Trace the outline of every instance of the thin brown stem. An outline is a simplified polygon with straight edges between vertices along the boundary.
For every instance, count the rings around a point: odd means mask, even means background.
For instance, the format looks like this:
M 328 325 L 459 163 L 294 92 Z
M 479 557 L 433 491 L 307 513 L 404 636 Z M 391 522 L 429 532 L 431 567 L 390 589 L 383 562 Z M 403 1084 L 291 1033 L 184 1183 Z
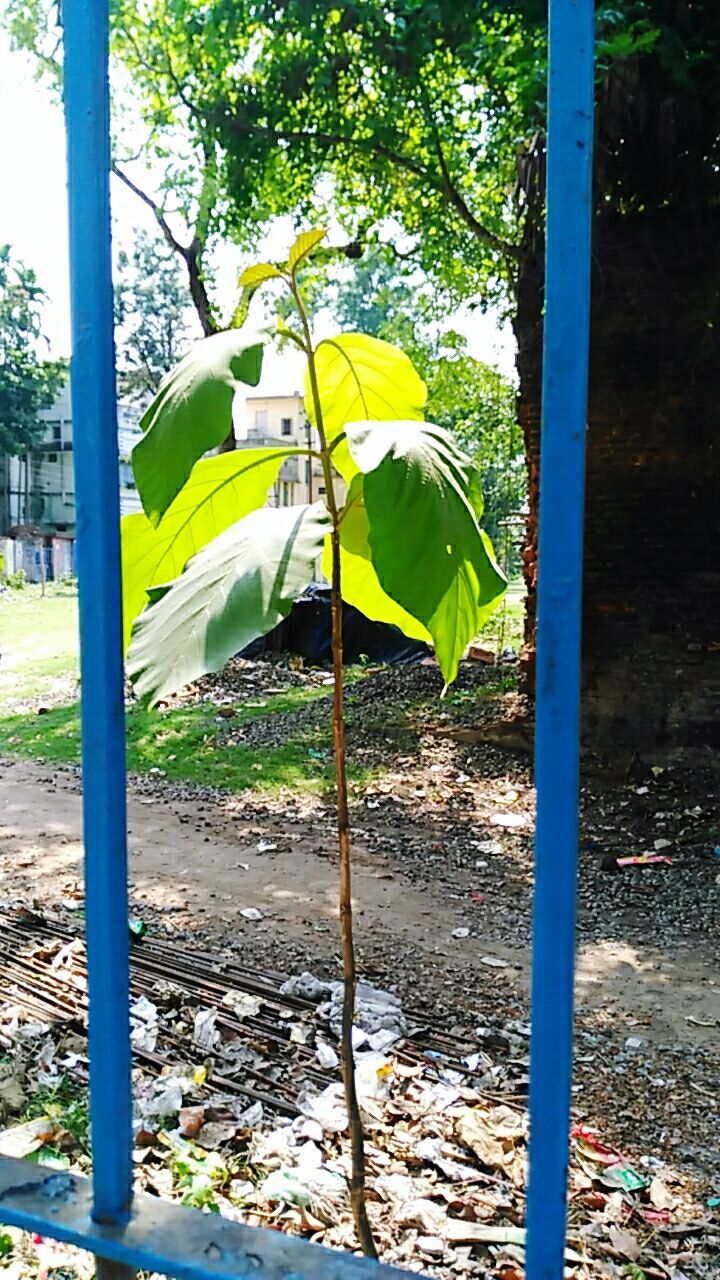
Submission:
M 356 1230 L 363 1254 L 377 1260 L 378 1254 L 367 1212 L 365 1193 L 366 1176 L 364 1134 L 355 1077 L 355 1060 L 352 1039 L 356 997 L 357 977 L 353 930 L 350 827 L 348 797 L 343 688 L 343 660 L 340 540 L 340 514 L 335 494 L 333 473 L 325 430 L 312 338 L 303 302 L 293 275 L 290 285 L 303 328 L 313 403 L 320 445 L 328 508 L 332 523 L 331 536 L 332 569 L 331 592 L 332 653 L 334 678 L 332 720 L 335 762 L 339 860 L 339 907 L 344 981 L 341 1038 L 341 1061 L 351 1146 L 350 1199 Z

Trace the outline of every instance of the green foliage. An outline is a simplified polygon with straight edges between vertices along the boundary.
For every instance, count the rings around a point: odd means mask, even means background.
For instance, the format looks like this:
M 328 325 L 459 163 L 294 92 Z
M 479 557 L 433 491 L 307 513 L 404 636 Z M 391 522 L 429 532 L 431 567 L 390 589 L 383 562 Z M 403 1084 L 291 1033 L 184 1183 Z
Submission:
M 358 469 L 348 450 L 347 443 L 340 438 L 347 423 L 366 419 L 388 421 L 399 419 L 422 419 L 427 394 L 426 388 L 409 359 L 402 351 L 388 343 L 360 333 L 344 333 L 318 343 L 315 359 L 324 427 L 328 445 L 333 446 L 333 464 L 348 482 Z M 317 420 L 308 365 L 305 381 L 305 400 L 310 421 L 316 426 Z
M 42 1116 L 48 1116 L 62 1129 L 72 1134 L 77 1144 L 88 1155 L 90 1151 L 90 1125 L 87 1095 L 69 1075 L 62 1075 L 57 1084 L 50 1086 L 40 1086 L 32 1096 L 24 1112 L 24 1119 L 28 1120 Z
M 25 570 L 21 568 L 9 574 L 6 580 L 7 586 L 12 589 L 19 590 L 24 590 L 26 583 L 26 575 Z
M 313 577 L 314 566 L 322 550 L 329 520 L 325 507 L 319 503 L 312 506 L 257 510 L 222 533 L 190 561 L 185 571 L 138 620 L 128 656 L 128 669 L 138 694 L 157 700 L 204 674 L 220 670 L 230 657 L 281 622 Z
M 232 330 L 211 336 L 196 344 L 163 381 L 157 396 L 141 420 L 144 435 L 133 450 L 132 461 L 134 474 L 145 512 L 153 527 L 157 525 L 190 476 L 194 464 L 207 452 L 223 443 L 230 429 L 233 397 L 240 384 L 256 386 L 260 379 L 263 347 L 258 335 L 241 330 Z
M 190 206 L 200 206 L 205 228 L 250 248 L 273 216 L 287 214 L 306 220 L 330 212 L 361 248 L 389 239 L 444 290 L 436 305 L 446 311 L 461 300 L 512 298 L 523 221 L 540 213 L 545 119 L 547 0 L 352 0 L 321 0 L 267 5 L 266 0 L 147 0 L 117 0 L 111 7 L 113 58 L 121 63 L 148 132 L 144 159 L 164 173 L 164 183 L 187 220 Z M 707 0 L 600 0 L 596 3 L 598 136 L 596 185 L 602 208 L 616 212 L 662 210 L 675 202 L 718 196 L 720 129 L 720 6 Z M 55 83 L 58 79 L 56 7 L 52 0 L 7 0 L 5 22 L 16 45 L 31 50 Z M 202 199 L 200 173 L 208 156 L 213 157 L 212 200 Z
M 523 509 L 527 494 L 527 480 L 521 432 L 516 420 L 516 390 L 510 379 L 468 353 L 464 335 L 438 326 L 434 291 L 427 279 L 378 250 L 351 269 L 338 274 L 324 287 L 321 297 L 341 326 L 358 330 L 401 346 L 411 358 L 427 387 L 426 416 L 454 433 L 480 469 L 484 502 L 484 525 L 495 546 L 504 572 L 510 576 L 519 570 L 519 555 L 507 533 L 507 517 Z
M 479 284 L 492 291 L 504 269 L 506 244 L 516 236 L 517 211 L 511 197 L 517 148 L 526 134 L 525 101 L 537 94 L 536 64 L 542 57 L 543 34 L 529 28 L 511 6 L 488 0 L 469 6 L 437 0 L 432 5 L 407 4 L 406 0 L 358 0 L 352 5 L 336 5 L 335 0 L 267 7 L 263 0 L 176 0 L 151 0 L 140 12 L 132 0 L 120 0 L 113 8 L 113 49 L 131 75 L 157 149 L 167 151 L 169 138 L 189 130 L 192 146 L 219 154 L 215 229 L 246 246 L 256 240 L 258 228 L 276 214 L 291 212 L 305 219 L 343 210 L 352 233 L 364 238 L 391 213 L 416 245 L 416 254 L 455 298 L 476 291 Z M 523 66 L 523 83 L 518 86 L 518 61 Z
M 372 559 L 369 541 L 369 523 L 364 500 L 362 474 L 357 474 L 351 482 L 340 525 L 340 552 L 342 595 L 347 603 L 358 608 L 370 619 L 394 625 L 411 638 L 429 642 L 432 638 L 427 628 L 387 594 L 381 586 Z M 332 574 L 332 551 L 329 537 L 325 543 L 322 566 L 325 575 L 330 581 Z
M 216 1151 L 206 1152 L 192 1143 L 176 1136 L 165 1134 L 165 1140 L 171 1149 L 171 1167 L 176 1187 L 183 1191 L 182 1204 L 213 1213 L 220 1213 L 220 1208 L 215 1195 L 228 1183 L 232 1175 L 227 1161 Z
M 116 339 L 119 393 L 123 397 L 143 401 L 156 394 L 161 381 L 179 361 L 189 343 L 188 290 L 179 273 L 177 256 L 159 247 L 157 241 L 144 232 L 139 232 L 130 253 L 123 249 L 118 252 L 115 298 Z
M 447 684 L 454 682 L 462 653 L 501 599 L 506 583 L 487 551 L 470 498 L 473 468 L 448 431 L 423 422 L 349 423 L 347 433 L 351 454 L 364 474 L 363 491 L 368 520 L 368 544 L 378 579 L 386 593 L 426 627 L 434 642 L 437 659 Z
M 135 513 L 124 517 L 121 528 L 123 581 L 123 605 L 125 645 L 129 643 L 132 624 L 145 606 L 148 592 L 165 584 L 180 575 L 189 559 L 237 520 L 264 503 L 268 492 L 276 480 L 284 459 L 298 452 L 294 449 L 265 448 L 239 451 L 204 459 L 195 464 L 185 485 L 166 510 L 160 524 L 155 528 L 144 513 Z
M 432 637 L 446 682 L 454 680 L 462 652 L 502 596 L 505 584 L 476 518 L 480 511 L 475 470 L 447 430 L 420 421 L 426 388 L 405 354 L 381 340 L 349 333 L 313 346 L 308 320 L 296 280 L 297 267 L 325 234 L 310 231 L 297 239 L 287 263 L 275 268 L 286 283 L 298 309 L 308 361 L 307 383 L 327 486 L 326 505 L 257 510 L 265 491 L 259 477 L 277 474 L 278 451 L 262 451 L 252 467 L 230 466 L 240 503 L 250 513 L 212 537 L 212 496 L 197 521 L 198 478 L 216 485 L 220 470 L 226 480 L 228 464 L 217 459 L 198 464 L 178 496 L 189 454 L 225 438 L 232 413 L 233 382 L 227 378 L 227 345 L 217 361 L 218 336 L 199 343 L 165 384 L 146 416 L 147 433 L 132 455 L 136 479 L 146 510 L 154 515 L 155 533 L 135 515 L 124 522 L 126 618 L 135 618 L 144 591 L 150 602 L 135 624 L 127 663 L 138 692 L 156 701 L 209 671 L 219 670 L 230 656 L 279 623 L 310 580 L 321 552 L 338 557 L 339 588 L 358 605 L 416 635 Z M 166 537 L 168 521 L 170 556 L 179 562 L 176 533 L 202 547 L 173 582 L 164 581 L 151 562 Z M 333 467 L 348 481 L 361 472 L 339 511 L 333 480 Z
M 12 261 L 10 246 L 0 246 L 0 454 L 16 455 L 33 446 L 42 437 L 44 426 L 38 416 L 39 411 L 50 406 L 55 398 L 66 376 L 67 366 L 65 361 L 51 361 L 41 358 L 39 352 L 45 340 L 42 333 L 42 310 L 46 295 L 37 282 L 34 272 L 21 263 Z

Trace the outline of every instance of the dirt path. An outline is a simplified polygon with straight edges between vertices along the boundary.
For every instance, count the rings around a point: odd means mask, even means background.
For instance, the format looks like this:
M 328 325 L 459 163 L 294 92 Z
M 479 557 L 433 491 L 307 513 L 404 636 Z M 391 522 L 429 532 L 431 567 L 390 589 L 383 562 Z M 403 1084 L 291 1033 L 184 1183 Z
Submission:
M 190 935 L 247 949 L 255 964 L 294 970 L 337 962 L 334 833 L 322 816 L 241 812 L 232 818 L 205 805 L 131 795 L 128 802 L 131 895 L 134 910 L 159 915 L 159 923 L 180 941 Z M 391 857 L 360 836 L 356 839 L 354 888 L 362 964 L 367 973 L 395 973 L 400 989 L 412 990 L 412 973 L 422 974 L 437 995 L 437 1008 L 469 1012 L 487 1000 L 525 1003 L 529 963 L 528 946 L 487 928 L 472 927 L 471 937 L 453 937 L 454 931 L 468 927 L 467 903 L 477 877 L 461 870 L 454 875 L 452 896 L 446 886 L 407 877 Z M 582 938 L 576 967 L 579 1012 L 613 1023 L 617 1032 L 660 1041 L 707 1047 L 716 1041 L 720 1015 L 720 992 L 710 937 L 705 946 L 655 948 L 619 938 Z M 37 900 L 42 906 L 56 906 L 81 888 L 81 795 L 74 774 L 31 763 L 4 761 L 0 773 L 0 868 L 5 902 Z M 262 911 L 263 920 L 251 921 L 238 914 L 250 906 Z

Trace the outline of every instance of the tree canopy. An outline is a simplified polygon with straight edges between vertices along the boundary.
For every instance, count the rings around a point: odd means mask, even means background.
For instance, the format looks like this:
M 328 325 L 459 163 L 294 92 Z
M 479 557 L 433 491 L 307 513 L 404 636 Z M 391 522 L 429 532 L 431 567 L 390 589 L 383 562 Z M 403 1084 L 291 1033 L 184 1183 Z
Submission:
M 51 406 L 66 373 L 66 362 L 43 359 L 40 353 L 44 340 L 42 330 L 42 309 L 46 295 L 39 285 L 33 271 L 12 258 L 10 246 L 0 246 L 0 454 L 18 455 L 33 444 L 42 436 L 43 426 L 38 417 L 39 410 Z
M 524 218 L 542 196 L 546 64 L 546 0 L 189 0 L 115 0 L 111 7 L 113 56 L 132 80 L 134 104 L 146 128 L 145 156 L 165 171 L 165 187 L 192 226 L 198 214 L 204 235 L 213 232 L 252 248 L 269 219 L 279 213 L 305 218 L 331 214 L 356 244 L 388 241 L 425 271 L 441 290 L 435 303 L 448 309 L 467 299 L 512 299 Z M 699 0 L 601 0 L 597 7 L 597 198 L 599 209 L 652 211 L 717 194 L 720 126 L 720 6 Z M 34 49 L 46 67 L 54 44 L 48 38 L 48 0 L 10 0 L 6 20 L 17 43 Z

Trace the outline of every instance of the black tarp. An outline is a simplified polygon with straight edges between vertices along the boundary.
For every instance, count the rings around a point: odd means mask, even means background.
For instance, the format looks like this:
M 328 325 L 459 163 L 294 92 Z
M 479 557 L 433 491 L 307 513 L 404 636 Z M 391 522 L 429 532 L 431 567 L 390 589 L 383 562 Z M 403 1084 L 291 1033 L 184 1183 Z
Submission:
M 288 617 L 268 634 L 255 641 L 242 652 L 242 657 L 253 657 L 266 652 L 284 652 L 300 655 L 313 665 L 331 662 L 331 628 L 330 587 L 322 584 L 313 584 L 295 603 Z M 355 607 L 343 605 L 343 657 L 346 664 L 357 663 L 363 656 L 374 662 L 402 663 L 416 661 L 428 655 L 429 649 L 424 643 L 410 639 L 391 625 L 370 620 Z

